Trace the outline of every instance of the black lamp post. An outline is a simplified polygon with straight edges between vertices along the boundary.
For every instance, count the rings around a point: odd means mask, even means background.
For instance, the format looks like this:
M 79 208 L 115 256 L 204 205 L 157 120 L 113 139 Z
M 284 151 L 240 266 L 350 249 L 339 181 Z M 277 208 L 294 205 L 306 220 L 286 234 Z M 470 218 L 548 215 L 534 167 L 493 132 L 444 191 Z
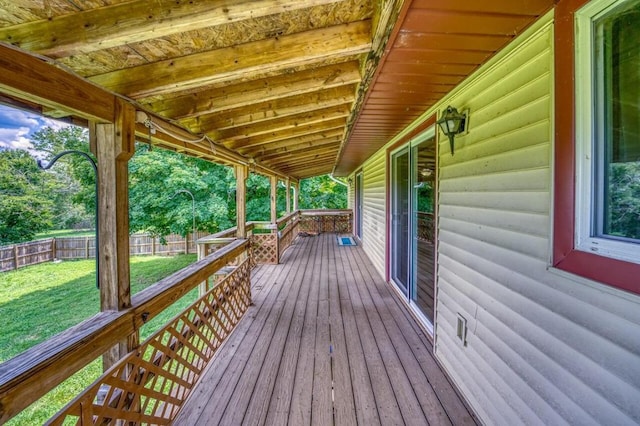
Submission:
M 60 153 L 53 157 L 53 158 L 48 164 L 44 165 L 41 159 L 37 160 L 38 167 L 44 170 L 48 170 L 56 163 L 58 159 L 68 154 L 78 154 L 86 158 L 92 165 L 95 175 L 95 192 L 94 197 L 96 209 L 95 214 L 95 222 L 96 234 L 95 247 L 96 269 L 96 288 L 99 288 L 99 227 L 98 229 L 99 221 L 98 213 L 99 209 L 98 192 L 98 177 L 97 166 L 93 158 L 83 151 L 73 150 L 68 150 Z
M 443 112 L 441 117 L 437 122 L 446 136 L 448 136 L 450 143 L 451 154 L 454 155 L 454 139 L 455 135 L 464 132 L 465 130 L 467 118 L 467 114 L 459 113 L 455 107 L 449 106 Z

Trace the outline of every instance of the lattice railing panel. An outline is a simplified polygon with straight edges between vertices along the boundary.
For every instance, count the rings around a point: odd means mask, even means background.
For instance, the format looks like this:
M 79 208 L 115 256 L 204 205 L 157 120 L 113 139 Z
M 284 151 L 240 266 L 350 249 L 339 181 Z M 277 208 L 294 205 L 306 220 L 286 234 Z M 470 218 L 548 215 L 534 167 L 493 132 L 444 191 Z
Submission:
M 299 222 L 299 231 L 305 233 L 321 233 L 320 217 L 316 216 L 301 216 Z
M 278 246 L 278 233 L 270 233 L 268 234 L 255 234 L 251 236 L 251 248 L 253 260 L 256 264 L 277 264 L 279 259 Z
M 159 425 L 170 424 L 175 417 L 206 366 L 217 350 L 239 321 L 251 303 L 250 284 L 250 260 L 246 259 L 222 281 L 199 299 L 171 322 L 148 339 L 136 350 L 130 353 L 47 423 L 52 425 L 73 424 L 87 425 L 92 424 L 155 424 Z
M 313 233 L 320 233 L 324 232 L 335 233 L 352 233 L 352 216 L 350 213 L 338 214 L 330 214 L 324 215 L 318 213 L 311 215 L 302 215 L 300 218 L 300 232 Z
M 294 222 L 290 223 L 282 230 L 280 234 L 280 238 L 278 247 L 279 251 L 280 258 L 284 252 L 293 242 L 297 236 L 299 232 L 299 221 Z

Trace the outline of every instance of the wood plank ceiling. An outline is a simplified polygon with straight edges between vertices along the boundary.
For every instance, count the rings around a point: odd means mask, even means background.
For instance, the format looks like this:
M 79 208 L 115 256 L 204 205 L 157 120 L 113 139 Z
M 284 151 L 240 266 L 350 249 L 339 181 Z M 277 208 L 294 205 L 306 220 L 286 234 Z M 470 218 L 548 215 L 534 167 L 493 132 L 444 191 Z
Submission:
M 196 134 L 206 135 L 217 144 L 233 150 L 253 162 L 295 179 L 332 172 L 347 174 L 494 53 L 553 4 L 551 0 L 496 0 L 487 2 L 428 0 L 398 0 L 257 0 L 253 1 L 117 0 L 16 0 L 2 3 L 0 10 L 0 42 L 11 44 L 23 50 L 40 55 L 106 89 L 132 100 L 138 107 Z M 65 111 L 43 111 L 52 115 L 65 116 Z M 393 41 L 383 50 L 389 36 Z

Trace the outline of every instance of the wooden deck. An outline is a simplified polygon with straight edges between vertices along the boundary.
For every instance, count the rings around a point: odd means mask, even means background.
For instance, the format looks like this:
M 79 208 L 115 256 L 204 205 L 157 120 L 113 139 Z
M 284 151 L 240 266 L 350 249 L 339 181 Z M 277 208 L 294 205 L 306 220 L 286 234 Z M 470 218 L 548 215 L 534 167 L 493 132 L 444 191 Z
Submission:
M 335 234 L 323 234 L 315 237 L 300 237 L 285 254 L 280 265 L 263 265 L 254 269 L 252 279 L 253 305 L 205 372 L 174 424 L 181 425 L 237 425 L 241 424 L 294 425 L 331 425 L 422 424 L 455 425 L 475 424 L 473 418 L 432 357 L 432 346 L 413 319 L 377 273 L 361 248 L 337 246 Z

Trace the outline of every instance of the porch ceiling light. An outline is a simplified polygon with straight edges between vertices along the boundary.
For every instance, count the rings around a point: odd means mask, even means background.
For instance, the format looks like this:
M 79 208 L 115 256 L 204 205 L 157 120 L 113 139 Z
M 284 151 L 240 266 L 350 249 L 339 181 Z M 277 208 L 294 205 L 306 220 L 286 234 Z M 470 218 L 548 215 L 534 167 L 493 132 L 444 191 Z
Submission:
M 451 154 L 454 155 L 454 136 L 465 131 L 468 113 L 468 110 L 460 114 L 455 107 L 449 106 L 443 112 L 437 123 L 441 128 L 444 134 L 449 137 Z

